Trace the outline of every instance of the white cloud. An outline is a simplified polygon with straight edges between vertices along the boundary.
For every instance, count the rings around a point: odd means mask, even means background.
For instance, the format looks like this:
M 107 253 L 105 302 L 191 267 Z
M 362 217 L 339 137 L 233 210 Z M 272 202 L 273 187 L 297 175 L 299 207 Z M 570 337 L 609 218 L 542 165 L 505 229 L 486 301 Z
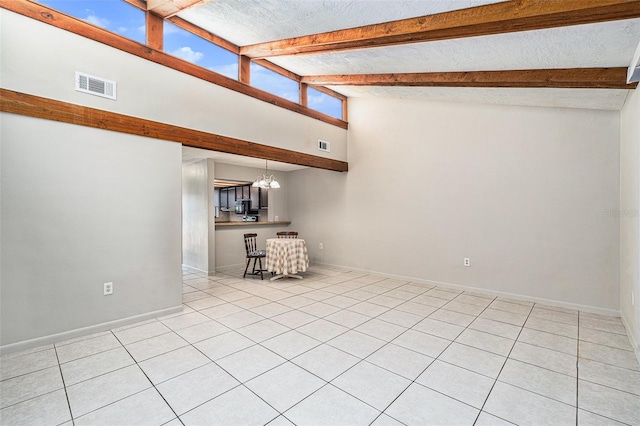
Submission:
M 299 102 L 299 93 L 297 84 L 291 80 L 262 67 L 252 67 L 251 78 L 251 85 L 272 93 L 296 103 Z
M 323 105 L 327 99 L 327 95 L 323 94 L 325 93 L 320 93 L 320 94 L 308 96 L 308 105 L 311 107 Z
M 217 65 L 207 68 L 210 70 L 228 77 L 230 78 L 237 79 L 238 77 L 238 63 L 233 63 L 229 64 L 225 64 Z
M 83 20 L 89 23 L 102 28 L 107 28 L 110 22 L 109 20 L 105 18 L 101 18 L 89 12 L 89 15 L 85 18 Z
M 137 27 L 137 30 L 139 33 L 146 34 L 146 25 L 142 25 L 142 26 Z
M 128 29 L 127 27 L 120 26 L 119 28 L 118 26 L 117 32 L 120 33 L 125 33 L 129 30 Z
M 185 46 L 178 49 L 169 53 L 187 61 L 194 63 L 196 63 L 203 58 L 204 54 L 201 52 L 193 51 L 190 46 Z

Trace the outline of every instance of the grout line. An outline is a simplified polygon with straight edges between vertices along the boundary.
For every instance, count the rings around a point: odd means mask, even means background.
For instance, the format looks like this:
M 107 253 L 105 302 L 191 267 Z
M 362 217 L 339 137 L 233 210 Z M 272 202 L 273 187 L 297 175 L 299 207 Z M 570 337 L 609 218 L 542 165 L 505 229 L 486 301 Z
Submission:
M 576 426 L 578 426 L 579 418 L 579 381 L 580 369 L 579 365 L 580 353 L 580 313 L 578 310 L 578 327 L 576 343 L 576 364 L 575 362 L 576 369 L 576 373 L 575 390 L 576 388 L 575 397 L 575 422 Z
M 61 378 L 63 383 L 63 389 L 65 394 L 65 398 L 66 398 L 72 425 L 75 425 L 75 422 L 72 410 L 71 409 L 70 402 L 67 390 L 66 383 L 61 367 L 60 361 L 58 357 L 57 350 L 54 344 L 54 348 L 59 369 Z

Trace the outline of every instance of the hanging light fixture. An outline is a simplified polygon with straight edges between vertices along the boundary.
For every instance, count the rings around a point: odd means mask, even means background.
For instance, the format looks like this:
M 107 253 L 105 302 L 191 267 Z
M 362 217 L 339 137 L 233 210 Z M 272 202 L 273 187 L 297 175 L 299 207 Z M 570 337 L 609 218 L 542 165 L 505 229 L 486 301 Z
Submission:
M 253 181 L 252 187 L 256 187 L 266 189 L 273 188 L 275 189 L 280 188 L 280 184 L 277 181 L 273 175 L 268 175 L 268 169 L 267 160 L 265 160 L 265 172 L 262 176 L 258 176 L 254 182 Z

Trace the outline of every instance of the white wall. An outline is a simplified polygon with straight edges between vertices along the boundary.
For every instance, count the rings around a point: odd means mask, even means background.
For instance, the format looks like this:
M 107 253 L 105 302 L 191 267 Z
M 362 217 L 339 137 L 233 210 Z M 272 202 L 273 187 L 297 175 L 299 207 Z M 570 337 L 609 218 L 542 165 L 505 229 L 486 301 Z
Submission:
M 180 240 L 180 200 L 181 148 L 178 144 L 61 123 L 1 113 L 1 208 L 0 343 L 2 347 L 123 319 L 179 307 L 181 302 Z M 114 294 L 103 296 L 104 282 L 114 282 Z
M 215 272 L 215 244 L 214 229 L 211 225 L 214 220 L 213 187 L 214 173 L 214 161 L 210 159 L 203 159 L 198 161 L 183 164 L 182 172 L 182 265 L 195 273 L 207 274 Z
M 86 106 L 232 137 L 329 158 L 346 161 L 346 130 L 238 93 L 165 67 L 96 42 L 2 9 L 0 9 L 0 42 L 2 46 L 2 59 L 0 63 L 1 83 L 4 88 Z M 117 82 L 118 101 L 114 101 L 74 91 L 75 71 L 80 71 Z M 317 139 L 332 141 L 332 152 L 327 154 L 317 150 Z
M 179 144 L 87 128 L 5 115 L 2 124 L 2 273 L 0 285 L 2 300 L 2 348 L 13 343 L 28 345 L 38 338 L 59 339 L 84 327 L 101 327 L 137 314 L 147 314 L 180 304 L 181 224 L 181 148 Z M 331 141 L 333 150 L 326 157 L 346 161 L 346 130 L 234 92 L 0 8 L 1 87 L 44 97 L 317 155 L 316 142 L 318 138 Z M 114 101 L 74 91 L 75 70 L 117 81 L 118 100 Z M 115 294 L 108 299 L 101 296 L 104 281 L 115 281 Z M 59 177 L 66 185 L 50 190 L 49 185 Z
M 640 253 L 639 249 L 640 237 L 639 229 L 640 193 L 640 93 L 637 89 L 629 95 L 621 113 L 620 156 L 620 173 L 621 197 L 619 214 L 620 218 L 620 310 L 628 330 L 629 335 L 638 356 L 640 357 L 640 349 L 638 345 L 640 341 L 640 284 L 639 276 L 640 262 Z M 632 305 L 632 293 L 635 300 Z
M 499 106 L 356 98 L 350 100 L 349 157 L 350 172 L 343 174 L 315 170 L 291 171 L 290 216 L 307 238 L 311 259 L 325 263 L 536 298 L 601 309 L 613 313 L 619 306 L 619 219 L 606 213 L 619 207 L 619 112 Z M 472 267 L 463 267 L 463 257 L 471 258 Z M 318 242 L 324 242 L 324 250 L 318 250 Z

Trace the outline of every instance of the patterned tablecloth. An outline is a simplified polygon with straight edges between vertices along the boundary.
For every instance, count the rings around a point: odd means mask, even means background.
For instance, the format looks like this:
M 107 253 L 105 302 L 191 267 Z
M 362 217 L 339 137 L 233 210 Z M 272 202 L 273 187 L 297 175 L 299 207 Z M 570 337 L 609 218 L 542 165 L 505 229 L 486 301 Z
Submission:
M 306 271 L 309 265 L 309 262 L 305 240 L 301 239 L 281 238 L 266 239 L 266 265 L 267 271 L 279 274 L 288 275 Z

